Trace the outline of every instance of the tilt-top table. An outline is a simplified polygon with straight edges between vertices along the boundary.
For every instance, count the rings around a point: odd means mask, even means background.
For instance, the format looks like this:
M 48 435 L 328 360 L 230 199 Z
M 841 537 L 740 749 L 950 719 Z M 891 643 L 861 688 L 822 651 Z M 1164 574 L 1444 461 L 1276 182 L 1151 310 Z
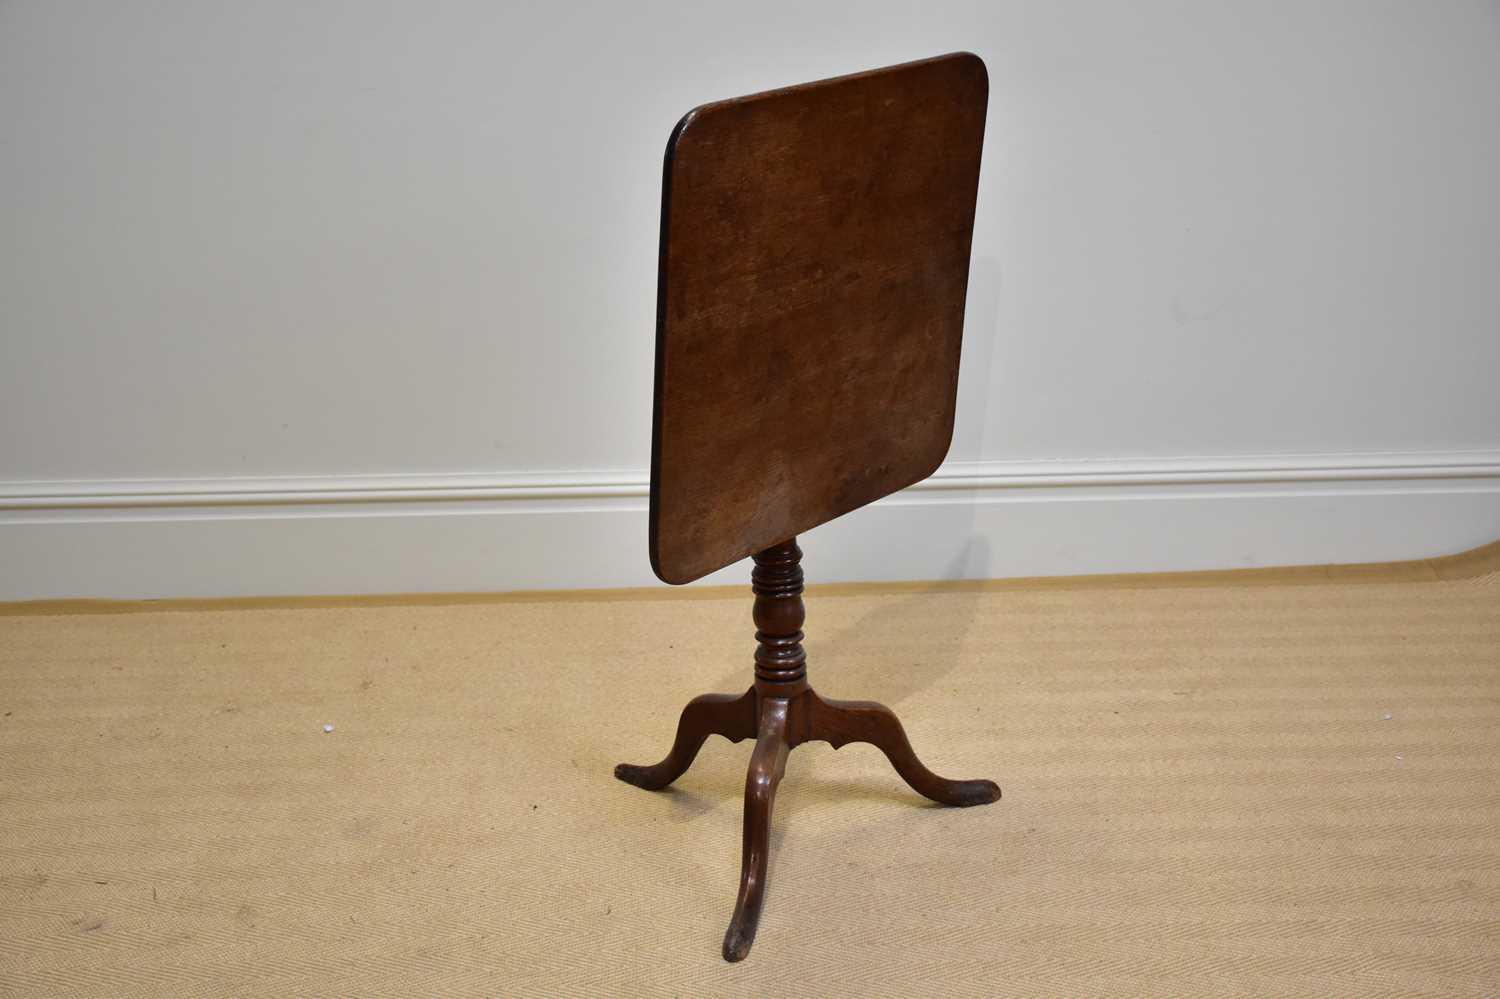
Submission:
M 789 750 L 807 741 L 868 742 L 880 748 L 912 789 L 943 805 L 993 803 L 1001 792 L 991 780 L 944 780 L 920 763 L 893 712 L 876 702 L 824 700 L 808 686 L 803 646 L 803 577 L 796 535 L 923 479 L 940 465 L 952 438 L 967 278 L 988 91 L 986 70 L 978 56 L 962 53 L 701 106 L 682 118 L 667 143 L 663 183 L 649 535 L 652 568 L 666 583 L 684 584 L 751 555 L 756 635 L 754 686 L 743 695 L 707 694 L 686 705 L 668 757 L 653 766 L 619 765 L 615 776 L 641 788 L 660 790 L 684 773 L 709 735 L 756 740 L 746 784 L 741 885 L 722 951 L 730 962 L 745 958 L 753 941 L 765 893 L 771 809 Z

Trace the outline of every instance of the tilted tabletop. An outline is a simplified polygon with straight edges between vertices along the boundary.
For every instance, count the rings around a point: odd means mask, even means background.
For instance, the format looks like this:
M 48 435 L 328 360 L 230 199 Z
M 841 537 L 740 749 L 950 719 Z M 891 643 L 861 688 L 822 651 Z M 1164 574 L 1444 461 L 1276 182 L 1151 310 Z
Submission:
M 921 480 L 937 469 L 948 449 L 953 432 L 962 327 L 988 89 L 983 61 L 962 53 L 701 106 L 682 118 L 668 142 L 664 172 L 650 504 L 650 556 L 655 573 L 667 583 L 686 583 Z

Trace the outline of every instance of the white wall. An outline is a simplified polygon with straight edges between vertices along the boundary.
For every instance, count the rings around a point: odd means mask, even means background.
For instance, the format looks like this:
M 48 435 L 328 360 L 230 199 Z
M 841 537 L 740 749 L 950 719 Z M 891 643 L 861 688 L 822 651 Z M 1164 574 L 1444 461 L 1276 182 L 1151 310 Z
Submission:
M 523 588 L 643 583 L 660 156 L 680 113 L 703 101 L 964 48 L 980 53 L 991 70 L 990 117 L 975 241 L 957 436 L 941 478 L 808 537 L 812 578 L 1035 574 L 1403 558 L 1463 548 L 1500 536 L 1500 68 L 1500 9 L 1485 3 L 873 3 L 653 4 L 34 2 L 0 4 L 0 598 Z

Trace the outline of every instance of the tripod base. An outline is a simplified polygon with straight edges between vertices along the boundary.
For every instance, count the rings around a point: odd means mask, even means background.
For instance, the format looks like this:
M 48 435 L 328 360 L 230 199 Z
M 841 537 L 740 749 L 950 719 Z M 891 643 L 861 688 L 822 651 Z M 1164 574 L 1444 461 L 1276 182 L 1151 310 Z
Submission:
M 790 749 L 809 741 L 826 741 L 836 749 L 851 742 L 871 743 L 883 751 L 902 778 L 917 792 L 942 805 L 965 806 L 992 803 L 1002 796 L 999 787 L 990 780 L 946 780 L 927 769 L 915 755 L 895 714 L 878 702 L 836 701 L 822 699 L 800 679 L 787 684 L 758 683 L 743 695 L 709 694 L 696 698 L 683 710 L 674 743 L 666 758 L 652 766 L 621 764 L 614 771 L 618 779 L 651 791 L 666 787 L 686 771 L 709 735 L 718 734 L 733 742 L 756 738 L 746 781 L 742 865 L 739 893 L 722 948 L 726 961 L 738 961 L 747 956 L 755 935 L 765 892 L 772 806 Z

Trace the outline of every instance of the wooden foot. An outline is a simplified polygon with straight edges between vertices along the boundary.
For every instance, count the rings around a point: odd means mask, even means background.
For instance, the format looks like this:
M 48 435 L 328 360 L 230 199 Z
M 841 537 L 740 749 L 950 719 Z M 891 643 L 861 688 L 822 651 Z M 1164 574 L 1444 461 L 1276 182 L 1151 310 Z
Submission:
M 771 815 L 776 791 L 782 778 L 790 748 L 787 731 L 789 708 L 788 700 L 768 698 L 761 703 L 759 734 L 746 779 L 742 848 L 742 864 L 740 886 L 734 910 L 723 944 L 723 956 L 726 961 L 736 962 L 747 956 L 756 933 L 766 889 Z
M 693 699 L 683 710 L 674 742 L 666 757 L 656 765 L 646 766 L 622 763 L 616 766 L 614 773 L 618 779 L 648 790 L 659 790 L 668 786 L 688 769 L 709 735 L 718 734 L 734 743 L 756 735 L 755 692 L 753 688 L 742 695 L 706 694 Z
M 968 806 L 991 803 L 1001 798 L 1001 790 L 995 782 L 988 780 L 951 780 L 936 775 L 923 764 L 913 750 L 896 715 L 888 708 L 877 702 L 825 700 L 809 689 L 806 698 L 809 714 L 808 733 L 801 741 L 826 741 L 836 749 L 853 742 L 870 743 L 883 751 L 898 773 L 912 789 L 937 803 L 953 806 Z

